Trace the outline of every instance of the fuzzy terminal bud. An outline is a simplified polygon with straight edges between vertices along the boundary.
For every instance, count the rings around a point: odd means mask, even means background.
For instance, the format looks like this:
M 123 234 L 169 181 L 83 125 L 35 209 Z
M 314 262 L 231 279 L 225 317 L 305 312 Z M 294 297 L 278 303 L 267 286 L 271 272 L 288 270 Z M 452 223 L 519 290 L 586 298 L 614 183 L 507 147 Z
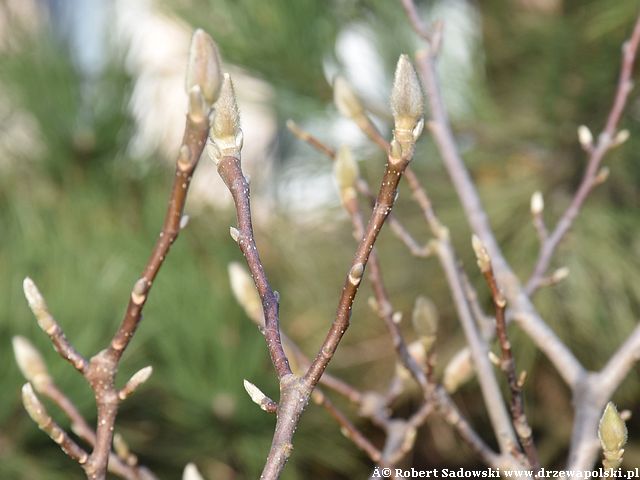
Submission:
M 219 52 L 217 46 L 213 40 L 206 32 L 201 29 L 197 29 L 193 34 L 189 52 L 189 58 L 186 77 L 186 90 L 189 94 L 195 86 L 199 87 L 202 96 L 209 107 L 217 100 L 223 78 L 222 77 Z
M 56 322 L 50 314 L 47 306 L 43 297 L 34 282 L 28 277 L 26 277 L 23 282 L 23 289 L 30 308 L 36 318 L 41 329 L 48 333 L 52 332 L 56 327 Z
M 614 404 L 610 401 L 606 407 L 600 421 L 598 433 L 604 456 L 603 465 L 607 469 L 619 467 L 622 462 L 622 458 L 624 453 L 624 447 L 627 441 L 627 428 L 625 423 L 620 416 Z
M 423 114 L 423 96 L 421 86 L 414 68 L 411 63 L 408 56 L 403 54 L 399 59 L 396 67 L 390 102 L 395 124 L 396 135 L 400 132 L 411 132 L 411 138 L 413 138 L 413 131 L 419 124 Z
M 356 119 L 363 116 L 365 112 L 364 106 L 346 79 L 341 76 L 336 76 L 333 83 L 334 101 L 335 104 L 340 113 L 344 116 L 351 119 Z
M 240 116 L 233 84 L 229 74 L 225 73 L 223 82 L 215 108 L 208 141 L 207 150 L 211 158 L 217 165 L 223 156 L 239 156 L 243 141 L 242 131 L 240 128 Z
M 474 252 L 476 256 L 478 266 L 483 274 L 487 272 L 491 269 L 491 260 L 485 246 L 479 238 L 474 234 L 472 237 L 472 245 Z
M 41 391 L 41 389 L 51 382 L 51 378 L 43 358 L 34 346 L 25 338 L 21 336 L 14 336 L 12 340 L 12 344 L 16 361 L 19 368 L 24 377 L 34 386 L 36 391 Z
M 185 466 L 184 472 L 183 470 L 182 480 L 205 480 L 194 463 L 190 463 Z
M 539 215 L 543 212 L 544 208 L 544 199 L 542 193 L 539 191 L 535 191 L 531 198 L 530 205 L 530 209 L 531 213 L 535 216 Z

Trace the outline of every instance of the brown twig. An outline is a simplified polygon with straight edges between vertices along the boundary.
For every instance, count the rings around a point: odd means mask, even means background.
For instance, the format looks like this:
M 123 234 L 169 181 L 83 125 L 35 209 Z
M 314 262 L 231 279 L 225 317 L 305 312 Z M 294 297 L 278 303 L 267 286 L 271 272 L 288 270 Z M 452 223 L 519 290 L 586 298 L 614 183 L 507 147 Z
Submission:
M 539 472 L 540 466 L 538 454 L 532 438 L 532 430 L 527 419 L 524 408 L 524 401 L 522 391 L 522 386 L 519 381 L 510 342 L 507 333 L 506 319 L 505 312 L 507 303 L 497 283 L 488 253 L 478 238 L 473 236 L 473 246 L 477 259 L 478 265 L 489 287 L 495 311 L 496 332 L 501 351 L 501 357 L 500 366 L 507 378 L 511 396 L 510 406 L 514 428 L 536 478 L 535 472 Z
M 432 119 L 428 124 L 461 202 L 469 223 L 488 251 L 492 259 L 496 278 L 505 287 L 505 295 L 511 306 L 508 316 L 514 317 L 520 326 L 554 365 L 573 393 L 576 411 L 567 468 L 574 470 L 583 470 L 592 466 L 597 453 L 598 444 L 595 434 L 602 407 L 598 384 L 599 376 L 588 373 L 569 349 L 546 324 L 534 308 L 526 292 L 535 290 L 532 281 L 528 289 L 522 288 L 503 255 L 494 236 L 474 185 L 458 152 L 441 95 L 435 67 L 435 46 L 427 44 L 427 50 L 418 54 L 417 62 L 430 104 Z M 613 106 L 597 147 L 591 149 L 591 159 L 579 190 L 566 213 L 565 220 L 558 223 L 555 229 L 557 241 L 552 233 L 547 241 L 548 247 L 541 255 L 538 271 L 546 270 L 555 246 L 551 247 L 551 236 L 556 246 L 568 230 L 595 181 L 599 181 L 598 167 L 605 152 L 612 146 L 612 142 L 618 143 L 625 138 L 612 138 L 629 95 L 631 72 L 640 37 L 640 16 L 636 21 L 630 41 L 626 43 L 623 53 L 623 63 Z M 635 339 L 630 350 L 631 354 L 623 356 L 616 379 L 620 380 L 628 370 L 629 358 L 634 358 Z M 418 15 L 413 0 L 401 0 L 409 15 Z M 534 279 L 537 274 L 534 269 Z
M 525 287 L 525 292 L 530 295 L 538 288 L 548 268 L 555 250 L 572 226 L 584 203 L 595 186 L 599 184 L 598 175 L 603 159 L 608 152 L 617 146 L 616 131 L 627 102 L 629 94 L 633 86 L 631 78 L 638 48 L 640 41 L 640 15 L 635 23 L 630 39 L 623 46 L 623 52 L 617 89 L 614 96 L 614 100 L 603 131 L 599 135 L 595 147 L 588 146 L 590 153 L 585 171 L 580 184 L 570 204 L 558 221 L 552 232 L 543 242 L 532 274 Z
M 312 396 L 315 402 L 325 408 L 341 427 L 341 431 L 345 437 L 352 441 L 356 446 L 368 455 L 373 462 L 379 462 L 382 458 L 380 450 L 371 443 L 367 438 L 331 401 L 320 389 L 316 388 L 313 392 Z
M 205 145 L 209 127 L 208 118 L 211 106 L 217 97 L 220 83 L 219 61 L 216 46 L 212 39 L 200 29 L 193 34 L 187 76 L 189 103 L 184 136 L 177 160 L 176 173 L 165 220 L 160 235 L 140 278 L 133 287 L 124 318 L 108 347 L 96 354 L 88 361 L 78 354 L 66 340 L 62 331 L 48 312 L 40 294 L 29 279 L 25 280 L 25 294 L 40 325 L 49 335 L 57 350 L 81 372 L 91 387 L 95 398 L 97 410 L 97 423 L 92 453 L 80 462 L 89 480 L 105 480 L 111 453 L 114 426 L 119 404 L 137 386 L 144 381 L 150 372 L 136 376 L 121 391 L 115 387 L 115 378 L 120 360 L 142 318 L 142 311 L 154 280 L 180 230 L 182 215 L 190 182 Z
M 494 236 L 477 191 L 463 162 L 457 148 L 441 93 L 435 66 L 436 54 L 433 45 L 426 43 L 427 49 L 418 53 L 417 63 L 430 106 L 431 119 L 427 124 L 431 132 L 472 229 L 489 251 L 497 278 L 505 288 L 505 295 L 514 310 L 514 316 L 522 327 L 555 366 L 569 386 L 576 385 L 586 374 L 585 370 L 568 348 L 546 324 L 537 312 L 526 295 L 503 255 Z M 413 15 L 419 16 L 413 0 L 401 0 L 404 8 Z
M 442 225 L 434 211 L 431 202 L 412 169 L 408 166 L 404 175 L 412 192 L 413 197 L 421 209 L 429 227 L 436 238 L 429 250 L 437 254 L 444 271 L 453 296 L 455 305 L 473 356 L 488 411 L 503 453 L 511 451 L 516 440 L 509 418 L 501 398 L 499 386 L 487 357 L 488 346 L 474 324 L 469 305 L 464 294 L 465 289 L 458 269 L 455 252 L 449 238 L 448 229 Z M 363 132 L 383 150 L 388 151 L 390 146 L 366 115 L 362 114 L 358 117 L 360 121 L 356 122 Z
M 388 217 L 387 222 L 392 231 L 405 245 L 414 256 L 419 257 L 425 257 L 430 256 L 431 252 L 428 246 L 421 246 L 401 222 L 397 219 L 393 213 L 390 213 Z M 329 146 L 317 137 L 302 128 L 291 120 L 287 120 L 287 128 L 298 138 L 308 144 L 333 161 L 336 156 L 336 150 Z M 376 199 L 370 188 L 368 183 L 363 178 L 358 178 L 356 182 L 356 187 L 359 193 L 363 195 L 368 200 L 372 207 L 375 205 Z M 388 151 L 388 144 L 384 139 L 384 151 Z M 405 172 L 410 171 L 410 165 Z

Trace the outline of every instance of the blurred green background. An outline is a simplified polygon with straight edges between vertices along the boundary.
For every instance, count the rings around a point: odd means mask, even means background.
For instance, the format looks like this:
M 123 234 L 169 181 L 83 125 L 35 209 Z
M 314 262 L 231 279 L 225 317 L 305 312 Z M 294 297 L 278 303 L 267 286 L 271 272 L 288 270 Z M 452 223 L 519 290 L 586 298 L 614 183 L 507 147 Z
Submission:
M 54 353 L 30 314 L 22 295 L 22 280 L 27 274 L 36 281 L 68 337 L 83 354 L 91 355 L 104 346 L 119 323 L 131 287 L 140 272 L 161 225 L 172 176 L 170 148 L 138 148 L 142 120 L 131 106 L 145 74 L 131 67 L 131 51 L 114 17 L 143 7 L 188 32 L 191 26 L 204 28 L 218 41 L 226 64 L 269 89 L 257 102 L 275 127 L 262 146 L 268 169 L 256 161 L 246 166 L 254 181 L 258 244 L 272 284 L 282 295 L 282 328 L 312 356 L 327 330 L 354 245 L 350 225 L 340 208 L 326 159 L 293 139 L 283 124 L 291 117 L 334 145 L 345 142 L 354 148 L 365 176 L 375 185 L 384 159 L 355 129 L 337 116 L 327 78 L 343 71 L 361 91 L 385 134 L 390 130 L 385 97 L 397 55 L 420 47 L 396 2 L 388 0 L 240 0 L 166 0 L 154 2 L 88 2 L 93 16 L 80 15 L 80 2 L 22 2 L 0 2 L 0 362 L 0 479 L 82 479 L 82 473 L 27 417 L 18 398 L 22 381 L 11 351 L 12 335 L 25 335 L 41 349 L 57 382 L 93 423 L 94 403 L 84 380 Z M 629 35 L 639 2 L 610 0 L 490 0 L 479 2 L 444 0 L 418 3 L 427 18 L 445 18 L 445 49 L 441 65 L 447 99 L 462 152 L 474 176 L 501 244 L 523 280 L 531 271 L 538 243 L 529 216 L 529 197 L 537 188 L 544 192 L 549 226 L 561 215 L 581 177 L 586 157 L 577 143 L 576 126 L 586 123 L 596 135 L 607 116 L 617 78 L 621 43 Z M 123 405 L 116 425 L 143 462 L 163 478 L 178 478 L 185 464 L 193 460 L 210 480 L 257 478 L 269 447 L 274 420 L 251 404 L 241 385 L 245 377 L 277 399 L 277 386 L 262 338 L 232 299 L 227 278 L 227 263 L 242 258 L 227 232 L 235 217 L 225 202 L 208 202 L 204 193 L 186 206 L 191 218 L 154 285 L 143 322 L 122 363 L 120 382 L 146 364 L 155 367 L 150 382 Z M 570 278 L 534 297 L 544 317 L 588 367 L 598 369 L 637 323 L 640 307 L 640 167 L 636 153 L 640 145 L 640 98 L 634 90 L 621 125 L 631 131 L 631 140 L 607 155 L 611 178 L 594 192 L 576 225 L 557 253 L 554 264 L 571 268 Z M 511 329 L 519 368 L 530 371 L 525 397 L 544 465 L 562 467 L 572 420 L 571 400 L 562 381 L 526 337 Z M 388 287 L 396 308 L 408 315 L 418 293 L 432 297 L 441 314 L 438 373 L 464 341 L 436 260 L 415 260 L 389 232 L 383 232 L 379 244 Z M 283 478 L 366 479 L 371 465 L 321 409 L 311 405 L 295 437 L 296 450 Z M 361 388 L 384 388 L 395 365 L 381 323 L 365 304 L 370 291 L 364 286 L 355 307 L 352 326 L 330 370 Z M 470 233 L 430 137 L 423 135 L 414 164 L 443 220 L 450 226 L 454 242 L 470 276 L 488 302 L 469 249 Z M 414 454 L 408 461 L 416 467 L 479 465 L 446 425 L 434 417 L 420 433 Z M 614 397 L 620 408 L 633 411 L 625 466 L 640 465 L 639 383 L 636 369 Z M 453 397 L 483 436 L 494 442 L 473 381 Z M 420 240 L 429 236 L 404 187 L 396 211 Z M 417 402 L 409 393 L 397 402 L 398 415 L 407 415 Z M 382 441 L 375 427 L 359 422 L 375 443 Z M 187 58 L 171 58 L 180 76 Z M 176 122 L 162 111 L 161 97 L 159 124 Z M 68 425 L 53 405 L 51 411 L 64 426 Z M 356 411 L 336 400 L 357 421 Z M 135 38 L 138 17 L 127 38 Z

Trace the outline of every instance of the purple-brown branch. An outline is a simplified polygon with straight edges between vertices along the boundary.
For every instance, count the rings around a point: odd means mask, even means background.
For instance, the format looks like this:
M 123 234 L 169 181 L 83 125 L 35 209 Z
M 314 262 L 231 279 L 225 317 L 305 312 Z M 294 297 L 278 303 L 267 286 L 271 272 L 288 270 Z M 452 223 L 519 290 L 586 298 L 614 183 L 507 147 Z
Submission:
M 377 313 L 382 317 L 391 333 L 400 361 L 422 388 L 427 396 L 432 394 L 439 412 L 458 432 L 461 437 L 487 464 L 498 467 L 506 464 L 515 465 L 495 454 L 474 431 L 462 416 L 453 402 L 442 387 L 432 384 L 408 352 L 398 326 L 392 319 L 393 309 L 386 293 L 379 269 L 373 268 L 377 263 L 374 250 L 370 256 L 368 272 L 376 293 Z M 428 197 L 408 165 L 405 175 L 415 198 L 422 210 L 434 234 L 443 242 L 448 243 L 448 237 L 445 229 L 435 214 Z M 289 129 L 299 138 L 308 143 L 333 161 L 336 161 L 336 151 L 308 132 L 303 130 L 292 122 L 288 122 Z M 363 222 L 357 206 L 357 200 L 351 195 L 343 195 L 343 203 L 354 225 L 356 238 L 363 237 Z M 370 121 L 361 123 L 368 126 L 365 132 L 370 138 L 378 138 L 377 145 L 388 145 Z M 357 189 L 365 198 L 370 199 L 370 188 L 363 178 L 355 178 Z M 397 236 L 401 239 L 409 237 L 410 243 L 404 242 L 411 252 L 410 242 L 417 244 L 410 234 L 400 222 L 396 221 L 401 234 Z M 447 264 L 446 260 L 454 256 L 438 255 Z M 443 251 L 448 253 L 450 248 Z
M 268 281 L 255 244 L 251 218 L 251 213 L 249 197 L 249 185 L 241 170 L 239 158 L 231 156 L 224 156 L 218 164 L 218 173 L 227 186 L 231 193 L 235 204 L 237 216 L 238 228 L 237 242 L 246 260 L 262 302 L 265 322 L 264 332 L 272 362 L 276 370 L 279 379 L 292 374 L 290 366 L 282 345 L 282 341 L 280 336 L 278 300 Z
M 638 48 L 640 41 L 640 15 L 636 21 L 630 38 L 623 46 L 623 52 L 618 83 L 613 103 L 603 130 L 599 135 L 595 146 L 587 146 L 590 152 L 586 169 L 580 184 L 569 206 L 558 221 L 552 232 L 543 242 L 532 274 L 525 287 L 525 291 L 529 294 L 533 293 L 540 285 L 548 269 L 555 251 L 561 241 L 571 228 L 583 205 L 591 192 L 599 184 L 598 175 L 603 160 L 608 151 L 617 146 L 616 137 L 616 131 L 633 86 L 631 78 Z
M 88 361 L 76 352 L 64 336 L 62 330 L 49 313 L 42 297 L 29 279 L 25 279 L 25 294 L 41 328 L 48 334 L 60 355 L 74 365 L 83 375 L 91 387 L 96 401 L 97 419 L 95 438 L 84 429 L 93 446 L 91 454 L 80 462 L 89 480 L 105 480 L 111 453 L 115 421 L 119 404 L 123 400 L 149 376 L 150 368 L 133 377 L 122 390 L 116 388 L 115 379 L 121 357 L 132 338 L 142 318 L 142 311 L 153 283 L 172 245 L 180 231 L 183 211 L 190 182 L 204 148 L 209 128 L 208 118 L 211 105 L 215 100 L 220 87 L 219 59 L 216 46 L 212 39 L 200 29 L 193 34 L 187 76 L 187 90 L 189 101 L 185 131 L 179 152 L 173 186 L 164 223 L 159 237 L 141 276 L 133 287 L 124 318 L 108 347 L 96 354 Z M 77 451 L 69 450 L 78 461 Z M 25 399 L 32 400 L 35 396 L 25 395 Z
M 510 406 L 514 428 L 523 449 L 536 478 L 535 472 L 539 472 L 540 466 L 538 454 L 532 438 L 532 431 L 525 413 L 523 396 L 510 343 L 507 332 L 505 311 L 507 302 L 497 283 L 488 253 L 477 237 L 473 236 L 473 245 L 477 259 L 478 265 L 489 287 L 495 311 L 496 333 L 501 351 L 500 367 L 506 375 L 511 397 Z

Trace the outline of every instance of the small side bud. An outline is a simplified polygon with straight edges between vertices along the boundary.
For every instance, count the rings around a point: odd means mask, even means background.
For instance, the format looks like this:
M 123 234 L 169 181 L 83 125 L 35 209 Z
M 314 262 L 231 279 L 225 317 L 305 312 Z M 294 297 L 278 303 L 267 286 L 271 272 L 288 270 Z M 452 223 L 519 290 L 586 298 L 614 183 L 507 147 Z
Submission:
M 610 401 L 606 407 L 600 421 L 598 433 L 604 456 L 603 465 L 607 469 L 619 467 L 622 462 L 622 458 L 624 453 L 624 447 L 627 441 L 627 428 L 625 423 L 620 416 L 614 404 Z
M 232 291 L 237 301 L 251 320 L 259 326 L 264 326 L 262 303 L 252 279 L 245 269 L 238 262 L 231 262 L 228 267 L 228 272 Z
M 179 225 L 180 230 L 183 230 L 188 226 L 190 218 L 189 215 L 185 214 L 181 216 L 181 217 Z
M 468 349 L 463 349 L 452 358 L 445 369 L 443 376 L 443 385 L 448 393 L 453 393 L 458 390 L 458 388 L 472 378 L 474 372 L 474 368 L 471 359 L 470 353 Z
M 136 372 L 119 392 L 118 395 L 120 400 L 124 400 L 130 396 L 137 388 L 148 380 L 151 375 L 153 370 L 152 366 L 148 366 L 143 368 Z
M 598 172 L 595 177 L 594 179 L 594 183 L 595 185 L 599 185 L 605 182 L 608 178 L 610 174 L 610 170 L 607 166 L 603 166 Z
M 412 324 L 414 329 L 419 336 L 426 350 L 429 351 L 435 342 L 438 329 L 438 313 L 436 308 L 432 301 L 425 297 L 419 296 L 416 300 L 413 311 L 412 318 Z
M 186 145 L 181 145 L 178 155 L 177 164 L 181 171 L 187 171 L 191 166 L 191 158 L 189 147 Z
M 524 386 L 525 385 L 528 374 L 526 370 L 523 370 L 519 375 L 517 380 L 517 384 L 518 388 L 522 389 Z
M 218 99 L 216 103 L 211 127 L 209 136 L 210 138 L 207 149 L 210 156 L 217 165 L 223 156 L 238 156 L 242 147 L 242 132 L 240 128 L 240 117 L 233 85 L 232 81 L 229 75 L 225 73 L 223 82 Z
M 12 340 L 12 344 L 16 361 L 19 368 L 25 379 L 33 385 L 36 391 L 41 391 L 47 385 L 51 383 L 51 378 L 43 358 L 34 346 L 25 338 L 21 336 L 14 336 Z
M 358 285 L 360 282 L 362 278 L 364 270 L 364 265 L 361 263 L 357 263 L 350 269 L 349 276 L 349 281 L 354 285 Z
M 570 273 L 570 269 L 567 267 L 562 267 L 557 269 L 552 273 L 551 278 L 552 283 L 558 283 L 568 277 Z
M 403 315 L 401 311 L 397 311 L 392 314 L 392 321 L 397 325 L 398 325 L 402 322 L 403 318 Z
M 391 108 L 395 123 L 396 132 L 403 132 L 408 131 L 412 133 L 411 137 L 413 138 L 413 130 L 419 122 L 423 114 L 423 98 L 422 89 L 416 73 L 407 55 L 401 55 L 397 63 L 391 95 Z
M 148 283 L 146 279 L 142 277 L 136 281 L 132 290 L 131 295 L 131 300 L 135 305 L 140 305 L 146 300 L 146 296 L 148 288 Z
M 489 350 L 488 353 L 488 357 L 490 361 L 494 366 L 499 367 L 501 363 L 500 359 L 493 351 Z
M 185 466 L 184 472 L 183 470 L 182 480 L 204 480 L 204 478 L 199 471 L 195 464 L 190 463 Z
M 477 263 L 482 273 L 488 272 L 491 268 L 491 260 L 485 246 L 477 236 L 473 234 L 472 239 L 472 246 L 477 259 Z
M 613 146 L 619 146 L 626 142 L 630 137 L 630 133 L 628 129 L 625 129 L 618 131 L 615 137 L 614 136 Z
M 245 379 L 244 378 L 243 384 L 246 391 L 250 397 L 252 401 L 258 405 L 263 410 L 271 413 L 275 412 L 277 408 L 277 404 L 271 399 L 267 396 L 256 386 L 252 383 Z
M 365 114 L 364 106 L 346 79 L 341 76 L 336 76 L 333 83 L 334 102 L 340 113 L 347 118 L 354 119 L 361 117 Z
M 238 229 L 234 227 L 230 226 L 229 228 L 229 232 L 232 239 L 237 243 L 239 239 L 240 233 Z
M 535 216 L 539 215 L 543 212 L 544 208 L 544 201 L 542 193 L 539 191 L 535 191 L 531 198 L 530 207 L 531 214 Z
M 343 201 L 349 199 L 354 198 L 356 195 L 355 184 L 359 174 L 359 171 L 357 163 L 353 157 L 351 150 L 346 146 L 341 146 L 338 150 L 334 164 L 334 177 L 338 186 Z
M 593 136 L 589 128 L 584 125 L 579 126 L 577 131 L 578 133 L 578 137 L 580 144 L 584 150 L 589 151 L 593 148 Z
M 407 347 L 410 355 L 411 355 L 418 365 L 423 366 L 425 365 L 427 358 L 427 352 L 422 342 L 416 341 L 410 343 Z
M 217 46 L 211 37 L 201 29 L 197 29 L 194 33 L 192 37 L 189 53 L 189 59 L 186 78 L 186 91 L 189 93 L 194 86 L 199 86 L 203 96 L 209 107 L 215 102 L 218 96 L 222 82 L 222 77 L 219 52 Z

